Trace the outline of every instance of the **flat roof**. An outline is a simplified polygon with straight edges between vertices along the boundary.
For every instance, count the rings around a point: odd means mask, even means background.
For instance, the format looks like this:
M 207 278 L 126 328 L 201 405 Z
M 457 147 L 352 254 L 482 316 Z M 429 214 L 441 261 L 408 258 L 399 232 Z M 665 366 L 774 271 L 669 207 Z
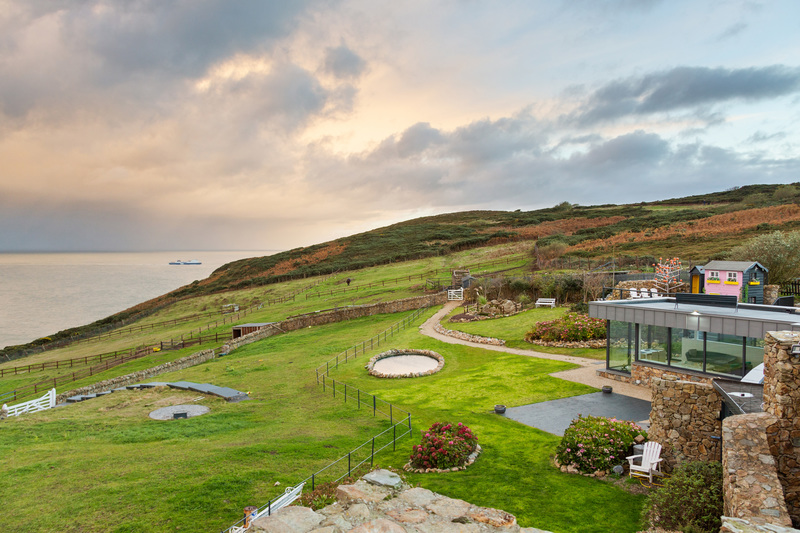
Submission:
M 763 338 L 768 331 L 800 331 L 800 309 L 785 307 L 751 304 L 739 304 L 736 308 L 688 303 L 676 304 L 675 298 L 657 298 L 653 299 L 599 301 L 589 302 L 589 315 L 595 318 L 648 325 L 687 329 L 748 337 Z
M 263 327 L 272 324 L 274 324 L 274 322 L 266 322 L 262 323 L 251 323 L 241 324 L 233 326 L 234 328 L 255 327 Z

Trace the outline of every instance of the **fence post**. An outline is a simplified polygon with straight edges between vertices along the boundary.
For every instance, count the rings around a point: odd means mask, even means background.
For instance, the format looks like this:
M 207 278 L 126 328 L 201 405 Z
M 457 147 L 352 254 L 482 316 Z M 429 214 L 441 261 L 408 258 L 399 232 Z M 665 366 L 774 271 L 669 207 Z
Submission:
M 351 472 L 351 453 L 349 450 L 348 455 L 348 477 L 350 476 Z
M 373 416 L 376 416 L 376 398 L 373 394 Z
M 371 461 L 370 466 L 372 469 L 374 461 L 375 445 L 375 437 L 372 437 L 372 444 Z
M 393 425 L 393 451 L 396 451 L 396 425 Z
M 360 389 L 357 389 L 357 393 L 358 409 L 360 409 Z
M 322 380 L 323 388 L 323 392 L 326 392 L 326 377 L 327 376 L 323 375 L 323 382 Z
M 335 380 L 332 379 L 333 396 L 334 398 L 336 397 L 336 393 Z
M 347 399 L 347 384 L 345 381 L 344 388 L 344 403 L 346 403 Z
M 392 404 L 389 404 L 390 410 L 390 423 L 393 424 L 392 406 Z

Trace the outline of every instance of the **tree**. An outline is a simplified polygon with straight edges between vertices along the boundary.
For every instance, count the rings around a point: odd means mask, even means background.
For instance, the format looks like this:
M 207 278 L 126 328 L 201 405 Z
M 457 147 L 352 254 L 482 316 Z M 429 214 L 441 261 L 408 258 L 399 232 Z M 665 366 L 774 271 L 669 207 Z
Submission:
M 676 292 L 683 284 L 679 277 L 682 266 L 680 259 L 676 257 L 665 261 L 659 257 L 659 263 L 655 267 L 655 272 L 654 283 L 660 295 L 667 295 L 672 292 Z
M 782 285 L 800 276 L 800 231 L 789 232 L 775 231 L 770 233 L 763 234 L 753 238 L 741 245 L 733 248 L 728 255 L 729 260 L 757 261 L 769 269 L 768 283 Z

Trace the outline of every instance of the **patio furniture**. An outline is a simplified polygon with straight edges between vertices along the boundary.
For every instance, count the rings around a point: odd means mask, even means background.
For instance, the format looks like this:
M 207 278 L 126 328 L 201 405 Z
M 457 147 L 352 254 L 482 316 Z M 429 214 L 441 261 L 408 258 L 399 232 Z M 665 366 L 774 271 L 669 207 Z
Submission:
M 659 297 L 658 290 L 655 288 L 650 288 L 651 298 L 655 298 Z
M 556 307 L 556 299 L 554 298 L 539 298 L 535 303 L 535 307 L 544 306 L 548 306 L 552 308 Z
M 653 441 L 649 441 L 644 444 L 643 453 L 626 457 L 629 463 L 629 476 L 646 477 L 652 485 L 652 479 L 654 474 L 662 476 L 660 464 L 662 460 L 660 456 L 662 448 L 660 444 Z M 635 464 L 637 459 L 639 459 L 639 464 Z
M 640 297 L 640 295 L 637 289 L 633 288 L 631 289 L 629 289 L 631 299 L 639 299 Z
M 639 290 L 640 294 L 640 298 L 650 298 L 651 296 L 649 290 L 645 288 L 640 288 Z

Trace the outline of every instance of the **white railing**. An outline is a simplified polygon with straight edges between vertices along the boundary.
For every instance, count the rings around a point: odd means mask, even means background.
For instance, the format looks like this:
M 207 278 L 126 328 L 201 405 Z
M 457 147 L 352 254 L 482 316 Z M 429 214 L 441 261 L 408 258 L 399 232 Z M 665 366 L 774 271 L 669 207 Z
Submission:
M 306 483 L 304 482 L 294 487 L 287 487 L 284 494 L 260 508 L 248 516 L 226 530 L 226 533 L 244 533 L 248 531 L 253 521 L 262 516 L 269 515 L 290 504 L 301 496 L 303 487 Z
M 461 289 L 449 289 L 448 292 L 448 300 L 463 300 L 463 288 L 459 288 Z
M 56 403 L 56 390 L 54 387 L 45 395 L 38 399 L 10 406 L 3 405 L 4 410 L 8 409 L 8 416 L 17 416 L 24 413 L 31 413 L 49 409 L 55 407 Z

